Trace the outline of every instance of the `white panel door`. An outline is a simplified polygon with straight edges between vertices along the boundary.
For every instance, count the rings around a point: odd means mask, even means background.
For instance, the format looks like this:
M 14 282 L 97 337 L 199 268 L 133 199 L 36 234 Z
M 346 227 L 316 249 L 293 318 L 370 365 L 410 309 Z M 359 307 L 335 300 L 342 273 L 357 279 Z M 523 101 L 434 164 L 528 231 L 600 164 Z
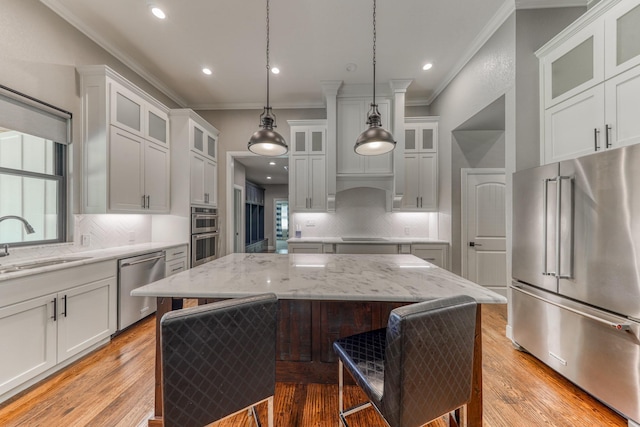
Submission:
M 326 184 L 326 160 L 324 155 L 318 156 L 309 156 L 309 161 L 308 165 L 309 169 L 309 184 L 308 188 L 310 201 L 309 202 L 309 209 L 314 210 L 326 210 L 326 201 L 327 197 Z
M 567 159 L 571 159 L 605 149 L 604 126 L 604 84 L 601 84 L 550 108 L 545 111 L 545 152 L 544 165 Z
M 480 170 L 469 170 L 463 182 L 464 190 L 462 235 L 463 239 L 463 276 L 476 283 L 494 289 L 499 288 L 506 289 L 507 283 L 506 250 L 505 174 L 503 173 L 484 173 Z
M 207 159 L 205 159 L 204 166 L 204 181 L 205 201 L 207 205 L 213 206 L 217 206 L 217 163 Z
M 0 351 L 0 395 L 47 370 L 56 365 L 56 323 L 54 319 L 53 301 L 56 295 L 51 294 L 9 306 L 0 309 L 0 339 L 2 343 L 2 351 Z
M 420 209 L 427 211 L 437 211 L 437 190 L 438 183 L 437 154 L 433 153 L 419 154 L 420 182 Z
M 142 198 L 144 194 L 144 151 L 145 141 L 141 138 L 115 127 L 111 126 L 109 147 L 109 198 L 111 211 L 140 211 L 144 210 Z
M 420 155 L 416 153 L 412 153 L 410 154 L 405 154 L 404 158 L 405 172 L 405 178 L 404 195 L 402 201 L 402 209 L 418 209 L 420 205 L 420 159 Z
M 170 174 L 169 153 L 168 149 L 153 143 L 146 142 L 144 158 L 144 167 L 145 175 L 144 182 L 145 194 L 147 198 L 147 209 L 152 212 L 169 212 L 170 208 Z
M 638 66 L 605 82 L 606 106 L 606 123 L 610 128 L 608 129 L 611 148 L 615 148 L 633 144 L 640 142 L 640 66 Z
M 194 153 L 190 153 L 190 200 L 192 204 L 205 205 L 205 158 Z
M 290 156 L 290 179 L 289 183 L 290 193 L 290 200 L 291 210 L 296 211 L 305 211 L 309 206 L 308 174 L 309 156 Z

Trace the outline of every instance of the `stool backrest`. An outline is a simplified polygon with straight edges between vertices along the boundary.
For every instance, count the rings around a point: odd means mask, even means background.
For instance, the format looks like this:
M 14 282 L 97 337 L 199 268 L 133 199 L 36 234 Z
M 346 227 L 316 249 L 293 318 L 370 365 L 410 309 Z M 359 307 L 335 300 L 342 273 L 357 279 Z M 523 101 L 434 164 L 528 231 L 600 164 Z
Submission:
M 471 391 L 474 342 L 477 304 L 473 298 L 466 296 L 456 297 L 422 302 L 398 308 L 391 312 L 387 327 L 386 342 L 384 390 L 382 401 L 382 412 L 391 426 L 420 426 L 469 402 Z
M 164 427 L 176 426 L 185 427 L 206 425 L 274 395 L 275 387 L 275 360 L 277 299 L 274 293 L 252 297 L 227 300 L 197 307 L 169 312 L 161 320 L 161 340 L 163 381 Z

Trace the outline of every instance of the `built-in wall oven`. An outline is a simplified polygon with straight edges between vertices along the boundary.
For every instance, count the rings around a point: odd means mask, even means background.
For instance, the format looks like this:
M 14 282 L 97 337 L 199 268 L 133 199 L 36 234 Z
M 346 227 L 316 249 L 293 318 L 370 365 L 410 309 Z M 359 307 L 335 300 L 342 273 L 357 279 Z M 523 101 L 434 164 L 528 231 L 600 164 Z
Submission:
M 211 208 L 192 207 L 191 244 L 191 267 L 195 267 L 218 258 L 218 252 L 219 238 L 217 209 Z

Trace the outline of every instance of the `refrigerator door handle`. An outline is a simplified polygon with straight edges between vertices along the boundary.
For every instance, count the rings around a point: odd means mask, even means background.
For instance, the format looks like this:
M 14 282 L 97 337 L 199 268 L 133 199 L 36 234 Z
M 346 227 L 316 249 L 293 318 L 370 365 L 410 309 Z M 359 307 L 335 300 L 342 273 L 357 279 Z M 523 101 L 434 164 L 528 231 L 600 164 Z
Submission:
M 555 275 L 555 272 L 549 272 L 547 263 L 548 255 L 548 250 L 547 246 L 548 242 L 548 224 L 547 220 L 548 206 L 547 200 L 548 196 L 548 186 L 549 182 L 555 181 L 555 178 L 548 178 L 543 180 L 543 245 L 543 263 L 542 274 L 546 276 Z
M 542 297 L 526 290 L 519 286 L 514 286 L 518 291 L 523 293 L 529 296 L 571 312 L 583 317 L 585 317 L 611 327 L 619 331 L 631 331 L 631 324 L 625 323 L 614 322 L 568 306 Z
M 563 258 L 562 256 L 561 219 L 563 214 L 562 209 L 562 181 L 568 181 L 571 185 L 572 179 L 568 176 L 557 176 L 557 222 L 556 245 L 556 269 L 557 273 L 554 275 L 559 279 L 572 279 L 572 272 L 571 267 L 573 264 L 573 254 L 570 244 L 568 249 L 569 266 L 569 270 L 568 274 L 562 274 L 562 266 L 561 262 Z M 569 230 L 571 234 L 570 241 L 573 241 L 573 232 L 572 221 L 570 221 Z M 569 216 L 570 218 L 572 216 L 570 211 Z M 573 190 L 571 186 L 569 190 Z

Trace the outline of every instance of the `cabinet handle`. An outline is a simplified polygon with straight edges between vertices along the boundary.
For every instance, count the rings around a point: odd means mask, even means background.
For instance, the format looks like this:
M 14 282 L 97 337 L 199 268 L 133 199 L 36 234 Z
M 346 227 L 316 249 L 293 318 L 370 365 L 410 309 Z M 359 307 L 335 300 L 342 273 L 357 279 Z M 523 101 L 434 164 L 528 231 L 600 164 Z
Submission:
M 419 197 L 416 197 L 416 206 L 417 208 L 421 207 L 419 205 Z
M 146 197 L 147 202 L 147 206 L 146 206 L 148 210 L 150 207 L 150 197 L 148 194 Z
M 598 142 L 598 138 L 600 131 L 598 128 L 594 128 L 594 141 L 595 151 L 598 151 L 600 147 L 599 148 Z
M 64 304 L 64 312 L 62 314 L 65 316 L 63 317 L 67 317 L 67 295 L 65 295 L 62 297 Z
M 610 132 L 612 128 L 610 125 L 606 124 L 605 127 L 605 145 L 607 149 L 611 147 L 612 145 L 610 141 Z
M 420 206 L 422 209 L 423 205 L 423 198 L 424 197 L 420 196 Z
M 142 202 L 141 206 L 144 210 L 145 206 L 145 195 L 142 195 Z
M 179 271 L 183 269 L 183 267 L 181 266 L 176 268 L 175 268 L 170 271 L 174 272 Z
M 55 296 L 53 300 L 52 299 L 53 307 L 53 316 L 51 316 L 54 322 L 57 321 L 57 299 Z

